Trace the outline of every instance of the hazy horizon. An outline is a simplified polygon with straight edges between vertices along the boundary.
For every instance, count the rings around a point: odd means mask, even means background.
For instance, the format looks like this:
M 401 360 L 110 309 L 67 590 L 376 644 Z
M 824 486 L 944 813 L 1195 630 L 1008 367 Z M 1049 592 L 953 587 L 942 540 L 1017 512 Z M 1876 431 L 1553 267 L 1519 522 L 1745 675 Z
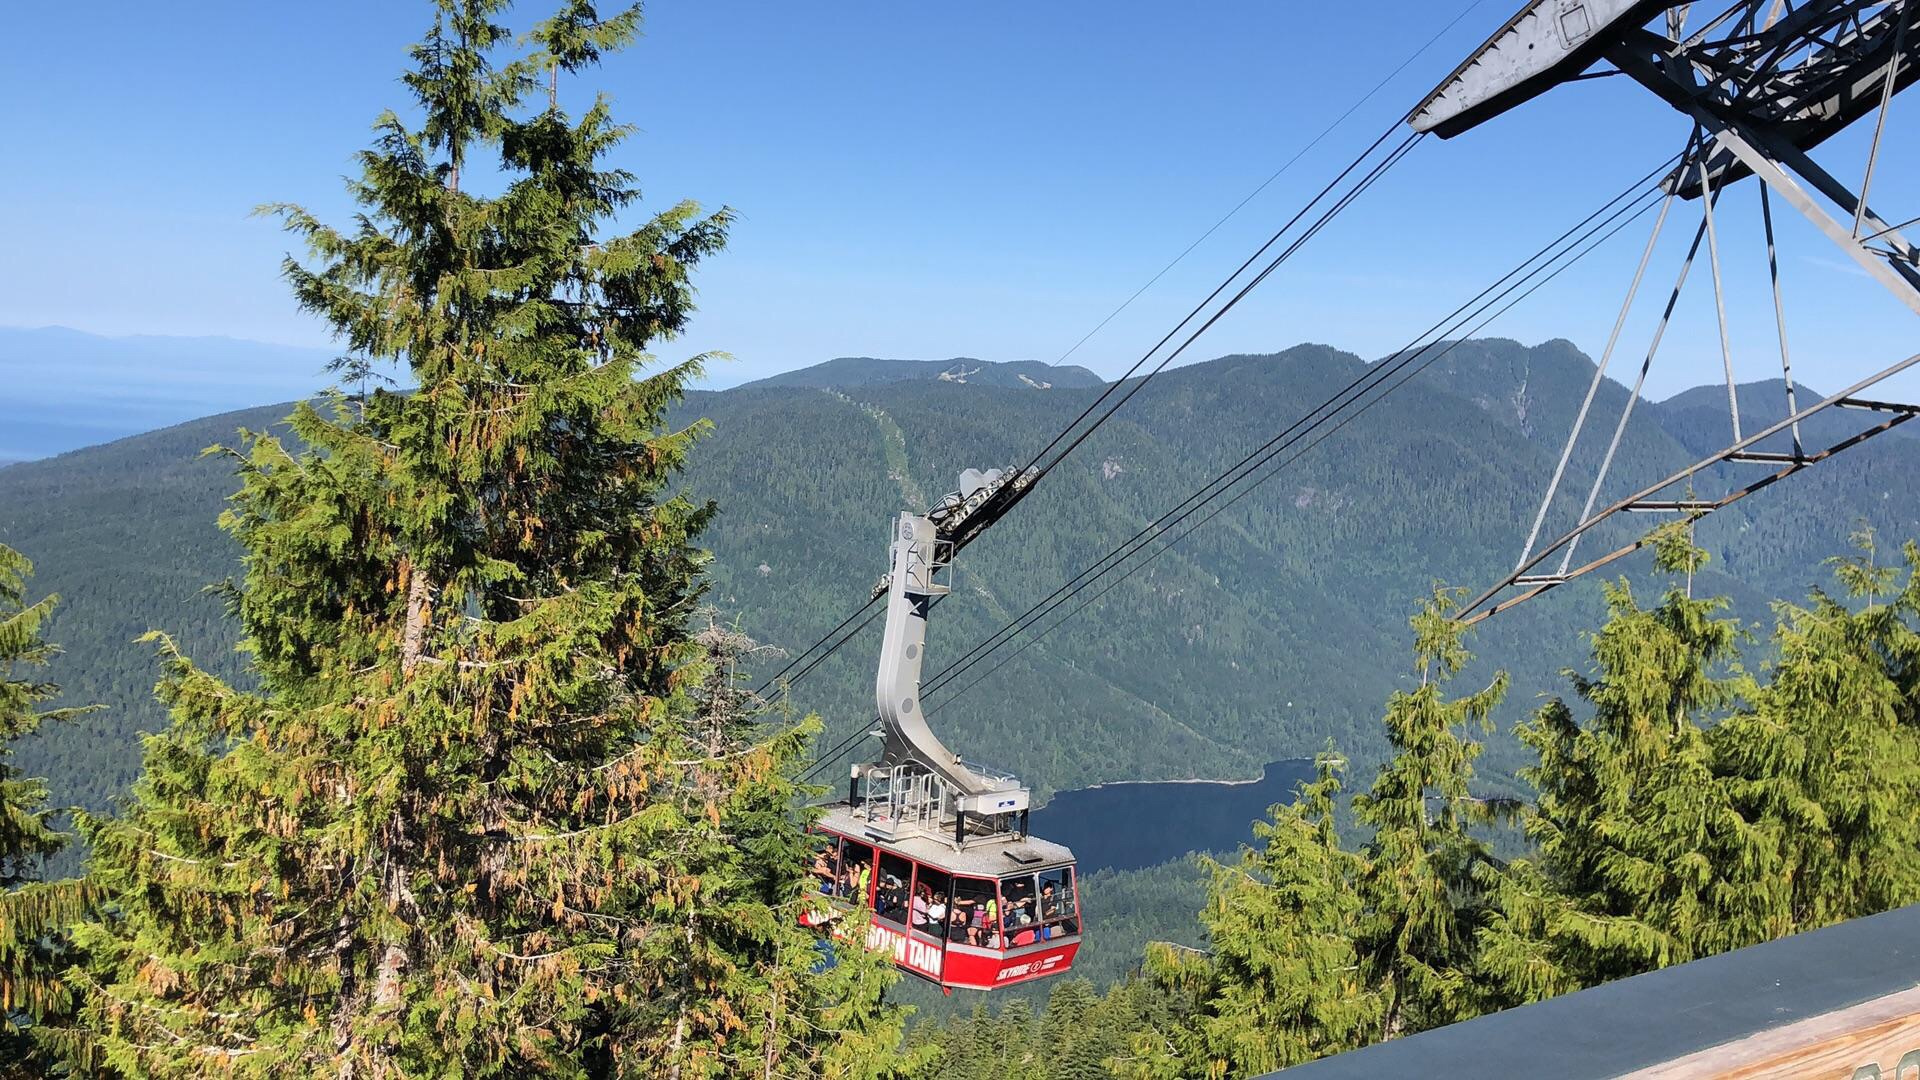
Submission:
M 709 386 L 732 385 L 843 355 L 1071 360 L 1110 378 L 1125 368 L 1379 131 L 1397 119 L 1509 14 L 1501 0 L 1390 1 L 1360 28 L 1340 5 L 1275 5 L 1239 0 L 1193 9 L 1079 0 L 1037 8 L 914 9 L 864 1 L 820 13 L 757 0 L 718 4 L 660 0 L 648 6 L 645 38 L 573 88 L 579 100 L 601 88 L 636 134 L 614 157 L 645 185 L 648 210 L 685 197 L 740 212 L 730 246 L 699 269 L 700 309 L 685 337 L 657 345 L 664 360 L 720 349 L 738 358 L 715 369 Z M 328 352 L 324 326 L 298 311 L 278 273 L 290 239 L 251 209 L 271 199 L 299 200 L 331 222 L 350 218 L 342 183 L 381 109 L 406 103 L 396 77 L 428 17 L 424 7 L 349 0 L 290 17 L 279 9 L 221 2 L 165 15 L 133 8 L 96 25 L 87 51 L 27 55 L 0 71 L 0 86 L 36 106 L 10 113 L 7 134 L 23 165 L 0 177 L 0 219 L 15 256 L 0 266 L 0 324 L 65 326 L 96 334 L 208 335 Z M 1682 144 L 1689 125 L 1649 95 L 1617 78 L 1568 86 L 1455 140 L 1429 140 L 1198 344 L 1204 355 L 1258 351 L 1276 342 L 1329 341 L 1369 356 L 1391 351 Z M 1911 317 L 1796 215 L 1776 213 L 1795 365 L 1810 381 L 1840 386 L 1907 353 Z M 1602 349 L 1646 233 L 1641 221 L 1484 331 L 1530 342 L 1563 335 L 1592 356 Z M 1779 370 L 1752 180 L 1728 189 L 1721 242 L 1737 377 L 1752 381 Z M 1658 396 L 1718 378 L 1720 358 L 1710 293 L 1699 281 L 1684 300 L 1648 386 Z M 1920 112 L 1893 108 L 1873 197 L 1897 221 L 1920 199 L 1912 140 Z M 1699 210 L 1680 205 L 1615 362 L 1634 364 Z M 1873 125 L 1856 125 L 1817 152 L 1837 173 L 1857 175 Z M 55 40 L 64 14 L 51 7 L 20 12 L 25 40 Z M 1083 345 L 1073 346 L 1196 239 L 1192 253 Z M 1209 236 L 1205 232 L 1303 149 L 1304 155 Z M 208 93 L 206 70 L 255 93 Z
M 335 352 L 213 335 L 99 335 L 63 326 L 21 327 L 0 325 L 0 378 L 21 390 L 0 403 L 0 465 L 39 459 L 218 414 L 251 409 L 307 397 L 335 384 L 325 367 Z M 1046 363 L 1026 357 L 887 357 L 865 353 L 811 359 L 774 372 L 748 372 L 722 365 L 694 389 L 720 391 L 853 357 L 921 363 Z M 1231 352 L 1197 351 L 1168 368 L 1188 367 L 1239 354 L 1270 355 L 1310 342 L 1296 341 Z M 51 361 L 33 353 L 35 342 L 66 344 L 69 351 Z M 1701 382 L 1664 393 L 1644 392 L 1645 399 L 1658 402 L 1714 382 Z M 1371 362 L 1381 359 L 1334 340 L 1321 343 Z M 1498 332 L 1472 336 L 1518 340 Z M 1770 377 L 1762 373 L 1743 382 L 1764 382 Z M 1814 390 L 1838 387 L 1812 381 Z M 1071 362 L 1059 367 L 1093 370 Z M 1522 343 L 1533 347 L 1556 338 Z

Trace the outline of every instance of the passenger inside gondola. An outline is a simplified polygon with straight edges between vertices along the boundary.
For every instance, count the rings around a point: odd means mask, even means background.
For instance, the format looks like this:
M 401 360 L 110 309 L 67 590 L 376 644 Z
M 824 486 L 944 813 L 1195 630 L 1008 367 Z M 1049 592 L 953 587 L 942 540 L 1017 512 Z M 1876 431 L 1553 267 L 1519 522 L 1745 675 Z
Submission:
M 994 882 L 975 878 L 957 877 L 953 879 L 952 906 L 953 921 L 949 940 L 962 941 L 970 945 L 982 946 L 986 944 L 989 917 L 997 919 L 997 905 Z
M 1041 937 L 1048 938 L 1057 935 L 1073 935 L 1079 932 L 1071 867 L 1062 867 L 1040 873 L 1039 880 L 1041 891 L 1039 913 L 1042 922 L 1046 925 Z
M 1005 931 L 1010 947 L 1017 947 L 1033 943 L 1036 938 L 1034 903 L 1034 886 L 1032 877 L 1021 877 L 1002 881 L 1002 891 L 1005 905 L 1004 922 Z
M 888 852 L 882 852 L 879 861 L 879 887 L 875 902 L 875 912 L 878 917 L 897 925 L 905 925 L 908 920 L 909 884 L 912 880 L 913 864 L 906 859 Z
M 824 848 L 815 852 L 810 872 L 817 880 L 817 886 L 820 891 L 830 896 L 838 894 L 836 876 L 829 855 L 829 849 Z M 830 847 L 837 848 L 837 844 L 830 841 Z
M 931 936 L 941 936 L 945 930 L 948 907 L 947 894 L 951 881 L 949 874 L 922 863 L 916 870 L 916 894 L 913 901 L 912 922 L 913 928 Z

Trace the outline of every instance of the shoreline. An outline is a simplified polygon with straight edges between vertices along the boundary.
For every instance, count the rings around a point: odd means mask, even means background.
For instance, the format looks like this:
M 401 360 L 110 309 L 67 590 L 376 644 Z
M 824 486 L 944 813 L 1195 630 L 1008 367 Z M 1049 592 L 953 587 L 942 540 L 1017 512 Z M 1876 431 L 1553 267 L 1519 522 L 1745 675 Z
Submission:
M 1312 758 L 1286 758 L 1266 763 L 1257 776 L 1247 779 L 1228 779 L 1196 778 L 1154 780 L 1146 779 L 1130 779 L 1105 781 L 1080 788 L 1057 790 L 1049 803 L 1073 792 L 1090 791 L 1123 786 L 1154 785 L 1188 785 L 1239 786 L 1256 785 L 1266 781 L 1270 772 L 1276 767 L 1299 763 L 1309 766 L 1314 762 Z

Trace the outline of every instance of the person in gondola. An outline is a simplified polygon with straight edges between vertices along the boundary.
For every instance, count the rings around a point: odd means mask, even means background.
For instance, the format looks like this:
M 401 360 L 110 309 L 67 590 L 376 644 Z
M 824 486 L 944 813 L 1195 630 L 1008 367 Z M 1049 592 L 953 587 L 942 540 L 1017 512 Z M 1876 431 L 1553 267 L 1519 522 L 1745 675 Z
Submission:
M 976 906 L 975 931 L 972 944 L 985 947 L 998 948 L 999 918 L 999 902 L 997 896 L 989 895 L 984 904 Z
M 820 881 L 819 890 L 827 895 L 835 895 L 835 877 L 829 862 L 828 853 L 824 850 L 815 852 L 811 873 Z
M 1023 879 L 1016 881 L 1009 881 L 1004 888 L 1007 907 L 1005 918 L 1010 933 L 1015 927 L 1024 928 L 1034 923 L 1032 884 L 1030 880 Z
M 1007 930 L 1011 946 L 1018 947 L 1032 944 L 1037 939 L 1031 907 L 1031 896 L 1009 901 L 1009 907 L 1006 918 Z
M 972 940 L 972 931 L 971 926 L 973 901 L 962 899 L 956 896 L 948 916 L 947 938 L 952 941 Z
M 1055 925 L 1061 918 L 1061 906 L 1055 883 L 1051 881 L 1042 883 L 1039 901 L 1039 920 L 1042 924 L 1039 933 L 1040 940 L 1050 940 L 1056 930 Z
M 872 868 L 869 862 L 861 859 L 854 867 L 851 873 L 852 892 L 850 897 L 856 905 L 869 904 Z
M 949 906 L 950 939 L 961 940 L 970 926 L 973 918 L 975 900 L 971 897 L 963 895 L 957 887 Z

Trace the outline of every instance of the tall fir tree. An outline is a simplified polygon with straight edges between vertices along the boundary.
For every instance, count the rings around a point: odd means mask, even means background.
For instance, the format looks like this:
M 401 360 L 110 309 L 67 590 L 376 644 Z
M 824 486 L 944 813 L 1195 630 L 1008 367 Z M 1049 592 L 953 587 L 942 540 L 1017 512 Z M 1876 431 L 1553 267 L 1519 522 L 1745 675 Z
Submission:
M 702 361 L 658 366 L 646 350 L 680 332 L 692 311 L 691 270 L 723 245 L 732 215 L 681 202 L 623 232 L 614 225 L 640 198 L 631 174 L 606 162 L 626 134 L 600 98 L 575 117 L 562 108 L 564 84 L 637 33 L 637 7 L 604 17 L 585 0 L 564 0 L 512 56 L 503 0 L 440 0 L 403 81 L 415 99 L 407 117 L 386 113 L 349 189 L 361 213 L 342 230 L 293 205 L 271 207 L 312 253 L 284 267 L 301 305 L 329 321 L 355 363 L 393 361 L 415 388 L 298 409 L 289 421 L 302 446 L 250 432 L 233 455 L 243 484 L 222 522 L 244 551 L 245 580 L 229 593 L 259 689 L 227 686 L 160 639 L 172 725 L 146 742 L 144 771 L 122 816 L 85 819 L 95 878 L 117 904 L 76 931 L 89 953 L 82 1025 L 108 1066 L 128 1076 L 548 1077 L 889 1076 L 900 1016 L 877 1005 L 887 974 L 856 956 L 825 975 L 795 918 L 804 900 L 795 774 L 811 727 L 743 713 L 690 630 L 706 557 L 695 544 L 714 509 L 672 493 L 673 478 L 705 425 L 668 431 L 662 419 Z
M 1504 672 L 1496 673 L 1484 688 L 1451 698 L 1445 689 L 1472 658 L 1463 643 L 1464 627 L 1451 617 L 1459 598 L 1455 591 L 1437 588 L 1411 619 L 1419 688 L 1391 695 L 1384 723 L 1393 754 L 1370 788 L 1354 800 L 1356 818 L 1372 831 L 1359 888 L 1365 912 L 1360 929 L 1360 963 L 1382 997 L 1379 1038 L 1390 1038 L 1464 1018 L 1481 1009 L 1477 988 L 1468 976 L 1480 926 L 1487 915 L 1486 884 L 1492 867 L 1490 848 L 1475 827 L 1488 825 L 1507 809 L 1504 803 L 1472 795 L 1473 763 L 1483 747 L 1468 734 L 1471 729 L 1490 730 L 1490 714 L 1504 696 L 1509 680 Z
M 1920 787 L 1920 631 L 1920 546 L 1906 545 L 1902 565 L 1881 565 L 1872 533 L 1861 533 L 1858 555 L 1831 560 L 1842 596 L 1816 590 L 1806 605 L 1776 605 L 1776 662 L 1754 701 L 1711 733 L 1716 755 L 1742 813 L 1778 836 L 1781 846 L 1780 877 L 1787 885 L 1783 926 L 1795 932 L 1920 901 Z
M 1539 793 L 1524 822 L 1538 858 L 1516 862 L 1502 879 L 1494 917 L 1481 941 L 1484 978 L 1508 1001 L 1530 1001 L 1769 938 L 1785 932 L 1776 836 L 1742 816 L 1720 774 L 1708 730 L 1751 685 L 1732 665 L 1741 635 L 1738 624 L 1722 615 L 1725 600 L 1691 598 L 1691 577 L 1705 557 L 1681 531 L 1670 529 L 1657 538 L 1662 568 L 1688 577 L 1651 609 L 1640 607 L 1625 581 L 1606 587 L 1609 620 L 1592 638 L 1592 674 L 1565 673 L 1592 716 L 1583 723 L 1564 700 L 1553 699 L 1516 730 L 1540 761 L 1522 774 Z
M 1212 947 L 1204 952 L 1156 942 L 1146 959 L 1147 974 L 1174 999 L 1194 1002 L 1190 1012 L 1136 1037 L 1120 1071 L 1129 1077 L 1250 1077 L 1368 1043 L 1378 1036 L 1383 1000 L 1361 969 L 1358 945 L 1362 916 L 1360 890 L 1365 861 L 1342 847 L 1335 825 L 1335 804 L 1342 788 L 1331 752 L 1319 757 L 1316 780 L 1304 786 L 1296 803 L 1273 807 L 1271 820 L 1254 823 L 1257 847 L 1246 849 L 1234 864 L 1207 860 L 1212 875 L 1207 906 L 1200 914 Z
M 68 837 L 55 828 L 44 782 L 25 775 L 12 761 L 12 744 L 52 720 L 68 720 L 88 710 L 77 708 L 47 709 L 40 707 L 59 692 L 56 685 L 31 677 L 54 656 L 57 649 L 42 638 L 43 627 L 59 600 L 55 595 L 28 603 L 27 583 L 33 569 L 30 561 L 18 551 L 0 543 L 0 1077 L 46 1076 L 55 1065 L 43 1037 L 56 1031 L 72 1000 L 60 972 L 70 961 L 64 950 L 63 931 L 92 901 L 92 890 L 84 881 L 42 881 L 44 861 L 64 848 Z

